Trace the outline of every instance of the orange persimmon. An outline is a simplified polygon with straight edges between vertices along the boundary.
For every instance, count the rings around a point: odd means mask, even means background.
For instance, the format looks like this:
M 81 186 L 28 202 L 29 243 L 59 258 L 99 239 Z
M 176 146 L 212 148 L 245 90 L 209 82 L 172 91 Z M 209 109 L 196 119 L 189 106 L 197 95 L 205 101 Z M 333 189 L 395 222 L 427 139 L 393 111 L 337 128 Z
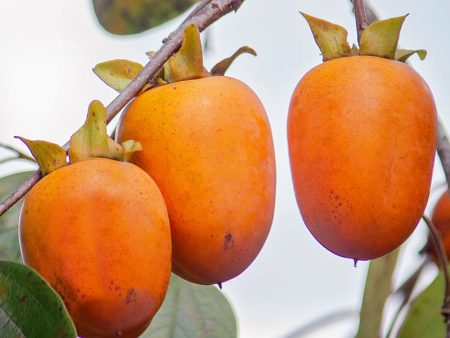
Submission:
M 180 276 L 193 282 L 203 284 L 221 283 L 235 277 L 248 267 L 260 251 L 268 235 L 273 218 L 275 195 L 275 168 L 274 151 L 270 126 L 263 106 L 252 90 L 241 81 L 220 75 L 170 83 L 151 89 L 137 97 L 128 107 L 122 116 L 117 131 L 118 140 L 139 139 L 144 149 L 132 155 L 130 161 L 141 167 L 155 180 L 163 195 L 167 205 L 172 230 L 173 252 L 173 271 Z
M 290 104 L 288 122 L 288 136 L 291 167 L 297 201 L 304 221 L 315 238 L 329 250 L 341 256 L 361 260 L 379 257 L 398 247 L 414 230 L 423 213 L 428 197 L 435 151 L 437 127 L 436 110 L 432 94 L 425 82 L 417 72 L 404 63 L 375 56 L 348 56 L 327 61 L 308 72 L 299 83 L 295 90 Z
M 35 185 L 26 197 L 22 208 L 19 227 L 21 249 L 24 262 L 39 272 L 61 296 L 77 328 L 78 334 L 84 337 L 136 337 L 143 332 L 160 306 L 165 296 L 171 272 L 171 251 L 170 228 L 166 209 L 162 196 L 153 180 L 143 171 L 133 164 L 101 158 L 91 158 L 74 163 L 51 172 Z

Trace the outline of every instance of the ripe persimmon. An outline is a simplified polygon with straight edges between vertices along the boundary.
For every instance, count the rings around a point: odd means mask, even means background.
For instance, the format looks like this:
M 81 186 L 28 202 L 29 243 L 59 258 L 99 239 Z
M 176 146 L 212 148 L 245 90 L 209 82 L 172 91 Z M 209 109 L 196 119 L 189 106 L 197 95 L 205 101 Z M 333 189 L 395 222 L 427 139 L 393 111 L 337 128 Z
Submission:
M 422 215 L 427 202 L 435 153 L 437 127 L 436 110 L 432 94 L 422 77 L 409 66 L 401 62 L 371 55 L 359 55 L 348 47 L 342 49 L 341 54 L 350 53 L 344 57 L 330 57 L 323 48 L 325 62 L 309 71 L 300 81 L 293 94 L 289 108 L 288 125 L 288 135 L 291 169 L 297 201 L 303 220 L 314 237 L 325 247 L 338 255 L 358 260 L 372 259 L 386 254 L 400 245 L 414 230 Z M 362 37 L 360 54 L 364 54 Z M 321 20 L 321 24 L 331 24 Z M 310 20 L 319 20 L 306 16 Z
M 66 165 L 66 153 L 61 147 L 47 142 L 23 140 L 29 147 L 40 166 L 44 176 L 25 197 L 19 221 L 19 237 L 23 262 L 32 267 L 56 290 L 63 300 L 80 336 L 87 338 L 120 337 L 134 338 L 144 331 L 161 305 L 167 290 L 171 272 L 171 247 L 170 228 L 166 206 L 160 191 L 152 179 L 141 169 L 133 164 L 105 158 L 90 157 L 94 153 L 117 157 L 130 151 L 130 143 L 119 145 L 106 137 L 106 111 L 100 103 L 94 101 L 91 105 L 87 121 L 71 138 L 69 153 L 71 164 Z
M 235 277 L 248 267 L 260 251 L 268 235 L 273 220 L 275 192 L 275 170 L 274 151 L 270 126 L 263 106 L 254 92 L 241 81 L 225 76 L 200 77 L 166 84 L 149 90 L 138 96 L 128 107 L 122 116 L 117 131 L 118 141 L 131 138 L 140 140 L 144 150 L 131 156 L 130 161 L 141 167 L 155 180 L 163 195 L 167 205 L 171 225 L 173 246 L 173 272 L 190 281 L 201 284 L 221 283 Z M 200 73 L 204 70 L 201 62 Z
M 432 221 L 436 228 L 439 232 L 442 240 L 443 246 L 448 257 L 450 257 L 450 195 L 447 189 L 441 196 L 437 202 L 433 210 L 432 215 Z M 430 237 L 429 241 L 428 248 L 435 258 L 437 257 L 437 253 L 433 242 Z

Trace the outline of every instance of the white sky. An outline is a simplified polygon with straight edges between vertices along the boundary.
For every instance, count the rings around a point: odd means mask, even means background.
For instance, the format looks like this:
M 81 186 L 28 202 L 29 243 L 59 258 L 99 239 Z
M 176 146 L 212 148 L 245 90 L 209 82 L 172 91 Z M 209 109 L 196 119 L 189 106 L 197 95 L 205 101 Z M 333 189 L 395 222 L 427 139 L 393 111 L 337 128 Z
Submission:
M 303 18 L 298 14 L 300 10 L 343 25 L 350 30 L 350 41 L 355 42 L 354 21 L 347 1 L 325 0 L 310 1 L 304 0 L 247 0 L 237 14 L 230 14 L 215 25 L 211 32 L 213 51 L 206 57 L 208 66 L 230 54 L 242 45 L 248 44 L 257 50 L 259 57 L 242 56 L 227 73 L 244 81 L 259 95 L 265 106 L 272 125 L 276 149 L 278 177 L 276 214 L 272 230 L 264 249 L 251 267 L 240 276 L 224 285 L 224 292 L 230 299 L 238 315 L 241 338 L 279 337 L 317 317 L 338 309 L 358 309 L 368 263 L 361 262 L 355 270 L 352 261 L 335 256 L 324 249 L 313 239 L 302 222 L 296 205 L 291 183 L 287 153 L 286 122 L 289 99 L 296 84 L 306 71 L 321 62 L 319 51 Z M 97 98 L 107 105 L 115 96 L 115 92 L 104 85 L 90 70 L 96 63 L 116 58 L 127 58 L 146 63 L 145 51 L 159 49 L 161 39 L 177 26 L 176 20 L 154 30 L 133 37 L 119 38 L 110 35 L 101 30 L 91 12 L 90 1 L 50 0 L 17 0 L 0 2 L 0 141 L 22 147 L 12 136 L 19 135 L 32 139 L 44 139 L 62 144 L 83 122 L 90 101 Z M 384 18 L 411 13 L 406 20 L 400 42 L 404 48 L 426 48 L 429 54 L 425 61 L 411 61 L 433 89 L 439 112 L 446 124 L 450 128 L 448 84 L 450 70 L 448 66 L 450 23 L 446 16 L 450 9 L 449 3 L 444 0 L 427 1 L 419 0 L 372 0 L 373 4 Z M 403 280 L 417 263 L 416 253 L 423 243 L 424 227 L 420 226 L 408 242 L 396 280 Z M 350 337 L 357 323 L 350 321 L 313 334 L 308 337 Z M 26 164 L 18 163 L 0 166 L 0 175 L 26 168 Z M 434 182 L 442 181 L 441 167 L 437 162 Z M 432 278 L 433 270 L 426 279 Z M 0 151 L 0 157 L 7 154 Z

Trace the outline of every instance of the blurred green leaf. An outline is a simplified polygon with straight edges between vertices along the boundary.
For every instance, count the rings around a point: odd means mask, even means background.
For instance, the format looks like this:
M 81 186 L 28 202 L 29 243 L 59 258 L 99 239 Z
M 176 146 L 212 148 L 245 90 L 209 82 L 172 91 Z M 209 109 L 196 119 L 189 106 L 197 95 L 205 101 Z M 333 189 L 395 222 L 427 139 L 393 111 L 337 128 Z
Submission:
M 446 328 L 444 322 L 444 318 L 441 313 L 441 308 L 443 303 L 445 286 L 443 274 L 441 273 L 417 298 L 414 302 L 397 336 L 399 338 L 444 338 L 446 335 Z
M 379 338 L 380 336 L 383 313 L 386 300 L 392 291 L 392 278 L 398 257 L 399 249 L 396 250 L 380 258 L 374 260 L 370 263 L 366 281 L 360 315 L 360 322 L 356 338 Z
M 21 262 L 20 250 L 19 247 L 17 225 L 18 227 L 19 216 L 22 200 L 17 203 L 4 214 L 0 218 L 0 260 L 7 260 Z M 1 178 L 0 179 L 0 200 L 4 200 L 12 193 L 16 190 L 16 188 L 30 176 L 33 172 L 22 172 Z
M 0 261 L 0 337 L 7 338 L 63 338 L 67 337 L 72 338 L 76 338 L 76 333 L 75 328 L 67 312 L 61 299 L 51 287 L 37 274 L 27 266 L 11 262 Z
M 104 29 L 111 33 L 121 35 L 139 33 L 157 26 L 181 14 L 194 4 L 198 0 L 92 0 L 95 13 L 100 23 Z
M 237 337 L 237 326 L 235 316 L 231 307 L 224 295 L 214 286 L 206 286 L 194 284 L 186 281 L 174 275 L 172 275 L 168 292 L 164 302 L 161 308 L 152 321 L 150 326 L 140 338 L 184 338 L 188 337 L 205 338 L 230 338 Z

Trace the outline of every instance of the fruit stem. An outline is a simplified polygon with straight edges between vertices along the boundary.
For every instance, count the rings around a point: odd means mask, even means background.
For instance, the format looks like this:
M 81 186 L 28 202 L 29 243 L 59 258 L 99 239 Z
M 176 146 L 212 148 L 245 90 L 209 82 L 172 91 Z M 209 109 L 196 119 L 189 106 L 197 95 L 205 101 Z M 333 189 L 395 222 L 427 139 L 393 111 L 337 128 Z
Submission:
M 354 11 L 355 13 L 356 24 L 358 43 L 360 43 L 361 38 L 363 30 L 368 26 L 368 22 L 365 7 L 364 0 L 353 0 Z
M 161 47 L 150 60 L 144 68 L 114 100 L 106 107 L 107 113 L 107 123 L 109 123 L 140 91 L 157 73 L 166 61 L 180 48 L 182 42 L 185 27 L 191 24 L 196 25 L 200 31 L 202 31 L 226 14 L 239 8 L 244 0 L 203 0 L 194 9 L 183 23 L 163 41 L 163 45 Z M 12 194 L 0 204 L 0 216 L 2 215 L 17 202 L 38 182 L 41 177 L 40 172 L 36 171 Z M 63 147 L 67 152 L 69 141 Z
M 450 338 L 450 279 L 448 269 L 448 260 L 442 241 L 440 234 L 433 223 L 428 217 L 424 215 L 423 218 L 429 229 L 440 261 L 442 266 L 442 270 L 444 274 L 445 284 L 445 292 L 444 301 L 441 310 L 441 312 L 444 317 L 447 330 L 446 338 Z

